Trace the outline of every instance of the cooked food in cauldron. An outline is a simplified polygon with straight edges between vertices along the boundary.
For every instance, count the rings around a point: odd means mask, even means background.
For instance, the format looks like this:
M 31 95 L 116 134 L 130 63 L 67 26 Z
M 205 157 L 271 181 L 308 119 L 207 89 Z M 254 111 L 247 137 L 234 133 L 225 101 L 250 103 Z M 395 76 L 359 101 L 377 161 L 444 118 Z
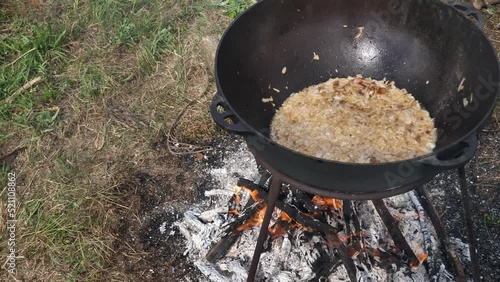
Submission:
M 323 159 L 355 163 L 374 163 L 395 161 L 409 159 L 430 153 L 434 149 L 437 136 L 434 121 L 426 110 L 422 109 L 418 101 L 404 89 L 397 88 L 394 83 L 386 80 L 375 80 L 359 75 L 355 77 L 341 78 L 334 78 L 322 83 L 308 87 L 286 99 L 281 108 L 276 112 L 271 125 L 271 138 L 278 143 L 286 147 L 305 154 Z

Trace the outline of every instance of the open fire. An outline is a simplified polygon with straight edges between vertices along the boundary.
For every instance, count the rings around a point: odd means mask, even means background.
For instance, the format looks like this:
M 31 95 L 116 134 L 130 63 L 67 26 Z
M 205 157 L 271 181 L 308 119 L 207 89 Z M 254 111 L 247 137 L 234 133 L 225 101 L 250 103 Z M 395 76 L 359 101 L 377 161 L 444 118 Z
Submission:
M 312 235 L 322 236 L 326 247 L 325 252 L 334 257 L 337 253 L 346 268 L 351 280 L 357 280 L 357 271 L 351 258 L 358 258 L 358 264 L 365 264 L 367 270 L 375 265 L 386 269 L 391 268 L 393 263 L 407 266 L 416 271 L 428 256 L 415 240 L 411 249 L 403 236 L 395 235 L 393 246 L 386 250 L 378 244 L 369 244 L 366 239 L 370 236 L 366 232 L 361 230 L 360 222 L 353 223 L 357 220 L 354 210 L 344 213 L 342 201 L 335 199 L 323 197 L 316 195 L 311 197 L 306 193 L 284 187 L 286 200 L 278 200 L 277 208 L 274 212 L 274 222 L 269 228 L 270 240 L 275 240 L 287 232 L 294 232 L 293 229 L 298 228 L 303 232 Z M 214 245 L 207 255 L 207 259 L 212 262 L 216 262 L 222 254 L 226 254 L 235 242 L 234 237 L 242 234 L 231 232 L 231 230 L 242 231 L 248 230 L 254 227 L 261 227 L 267 206 L 264 199 L 258 196 L 262 194 L 267 197 L 263 188 L 245 179 L 240 179 L 235 189 L 235 193 L 229 206 L 236 206 L 236 208 L 229 209 L 228 213 L 241 215 L 251 210 L 251 213 L 246 220 L 242 221 L 235 220 L 227 230 L 231 234 L 229 239 L 224 237 Z M 389 223 L 389 233 L 399 231 L 396 225 L 405 217 L 403 213 L 395 211 L 390 215 L 388 211 L 382 217 L 392 217 L 392 223 Z M 242 191 L 248 192 L 249 197 L 246 205 L 247 209 L 242 211 L 237 208 L 241 208 Z M 384 202 L 379 201 L 376 205 L 382 209 L 386 209 Z M 347 205 L 351 205 L 350 201 L 346 201 Z M 354 223 L 352 228 L 349 224 Z M 416 218 L 420 217 L 417 213 Z
M 269 228 L 269 237 L 265 243 L 255 281 L 454 281 L 439 247 L 439 238 L 413 192 L 381 200 L 367 201 L 351 201 L 334 199 L 308 194 L 289 185 L 282 185 Z M 185 252 L 209 281 L 246 281 L 259 230 L 267 208 L 269 175 L 257 183 L 243 178 L 236 179 L 246 173 L 256 175 L 247 171 L 235 173 L 228 168 L 227 177 L 218 177 L 219 185 L 230 186 L 225 189 L 212 189 L 204 193 L 212 198 L 210 207 L 186 212 L 183 219 L 177 223 L 177 227 L 186 238 L 188 248 Z

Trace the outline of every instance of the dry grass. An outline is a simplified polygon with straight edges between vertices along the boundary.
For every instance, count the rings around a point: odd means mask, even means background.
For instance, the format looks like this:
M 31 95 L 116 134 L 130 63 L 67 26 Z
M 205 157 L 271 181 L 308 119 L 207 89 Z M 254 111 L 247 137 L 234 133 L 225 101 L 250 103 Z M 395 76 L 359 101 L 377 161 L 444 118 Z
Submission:
M 484 173 L 480 174 L 481 181 L 478 185 L 486 185 L 488 188 L 491 185 L 498 188 L 500 184 L 500 154 L 499 156 L 500 148 L 500 144 L 499 140 L 500 132 L 500 100 L 499 100 L 491 119 L 490 124 L 484 134 L 491 137 L 483 143 L 483 148 L 479 153 L 477 163 L 487 168 Z M 489 7 L 485 12 L 486 20 L 485 33 L 488 37 L 493 45 L 496 49 L 498 58 L 500 59 L 500 5 Z
M 103 1 L 76 1 L 68 5 L 65 1 L 29 1 L 25 3 L 12 1 L 2 4 L 6 13 L 0 29 L 8 33 L 25 32 L 17 26 L 27 22 L 47 22 L 63 26 L 66 30 L 63 47 L 65 60 L 57 64 L 48 63 L 52 72 L 42 77 L 45 83 L 28 91 L 30 95 L 38 95 L 45 88 L 55 89 L 62 94 L 37 107 L 58 110 L 54 122 L 42 130 L 28 123 L 1 121 L 0 157 L 20 147 L 26 147 L 11 166 L 3 170 L 1 181 L 4 185 L 6 171 L 15 171 L 17 175 L 17 191 L 19 207 L 17 211 L 17 281 L 103 281 L 109 279 L 119 281 L 133 281 L 140 277 L 140 269 L 132 273 L 123 271 L 126 267 L 115 258 L 119 256 L 135 262 L 145 256 L 140 245 L 124 243 L 120 229 L 125 218 L 130 218 L 131 230 L 137 232 L 145 223 L 141 216 L 145 199 L 155 199 L 155 195 L 141 196 L 137 175 L 145 172 L 168 183 L 182 175 L 178 158 L 170 155 L 166 148 L 164 135 L 181 109 L 193 99 L 206 92 L 182 117 L 175 133 L 179 140 L 204 145 L 220 133 L 211 120 L 207 106 L 215 89 L 213 82 L 212 63 L 217 39 L 230 20 L 219 7 L 208 6 L 202 1 L 137 1 L 123 2 Z M 2 65 L 12 63 L 21 53 L 0 57 Z M 169 194 L 178 196 L 191 188 L 186 179 L 186 187 L 178 187 Z M 1 258 L 5 260 L 6 233 L 0 236 Z M 14 279 L 1 269 L 0 280 Z M 2 220 L 6 209 L 6 201 L 0 201 Z M 16 98 L 16 103 L 26 103 L 24 93 Z M 129 16 L 120 12 L 121 7 L 134 15 Z M 114 246 L 120 239 L 122 243 L 118 251 Z M 209 44 L 200 44 L 205 37 Z M 165 200 L 172 200 L 171 196 L 165 195 Z M 0 196 L 6 198 L 6 190 Z

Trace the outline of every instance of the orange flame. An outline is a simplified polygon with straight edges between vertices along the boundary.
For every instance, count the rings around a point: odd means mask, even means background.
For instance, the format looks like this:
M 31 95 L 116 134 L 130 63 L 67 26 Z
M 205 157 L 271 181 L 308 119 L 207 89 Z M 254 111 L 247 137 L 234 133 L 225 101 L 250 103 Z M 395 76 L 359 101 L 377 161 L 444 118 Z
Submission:
M 313 204 L 320 208 L 326 209 L 327 208 L 334 208 L 340 211 L 342 210 L 342 202 L 339 200 L 331 198 L 327 198 L 316 195 L 317 196 L 314 196 L 312 200 Z
M 418 264 L 415 265 L 413 262 L 410 266 L 413 270 L 417 269 L 419 265 L 420 265 L 427 259 L 428 255 L 428 254 L 424 252 L 416 242 L 414 242 L 415 253 L 419 261 Z
M 247 230 L 255 226 L 259 226 L 262 224 L 264 216 L 266 211 L 266 207 L 268 207 L 264 204 L 260 206 L 254 216 L 253 216 L 249 219 L 242 225 L 241 225 L 236 228 L 238 231 L 242 231 Z
M 301 224 L 293 219 L 285 212 L 281 212 L 281 219 L 284 221 L 289 222 L 291 228 L 296 228 L 298 227 L 306 230 L 310 230 L 309 229 L 308 227 Z
M 309 228 L 299 223 L 290 217 L 286 212 L 282 211 L 281 210 L 279 219 L 276 223 L 272 228 L 269 228 L 269 231 L 272 236 L 273 239 L 275 239 L 281 235 L 286 232 L 286 226 L 282 223 L 288 223 L 289 228 L 293 229 L 294 228 L 301 228 L 307 230 L 309 230 Z
M 286 232 L 286 230 L 284 226 L 283 225 L 283 221 L 278 221 L 273 227 L 269 228 L 269 233 L 271 234 L 271 238 L 274 239 L 278 238 L 280 236 Z
M 231 209 L 233 210 L 229 210 L 228 213 L 229 214 L 238 215 L 239 213 L 237 209 Z
M 242 186 L 243 189 L 247 190 L 250 194 L 252 198 L 255 202 L 258 202 L 262 200 L 262 199 L 258 197 L 259 192 L 257 191 L 259 190 L 254 190 L 247 188 L 249 187 Z
M 289 222 L 293 220 L 292 219 L 287 213 L 282 211 L 280 215 L 281 220 Z

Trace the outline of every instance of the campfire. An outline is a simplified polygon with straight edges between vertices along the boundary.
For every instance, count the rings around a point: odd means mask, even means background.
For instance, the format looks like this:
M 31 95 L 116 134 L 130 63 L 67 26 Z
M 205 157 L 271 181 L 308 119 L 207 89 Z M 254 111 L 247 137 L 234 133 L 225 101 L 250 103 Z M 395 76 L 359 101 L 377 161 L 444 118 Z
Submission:
M 310 240 L 317 241 L 315 248 L 320 256 L 316 260 L 324 263 L 316 263 L 315 270 L 318 279 L 327 279 L 342 265 L 351 281 L 358 281 L 358 277 L 369 277 L 367 273 L 376 268 L 393 271 L 394 267 L 401 269 L 405 272 L 416 272 L 421 264 L 427 259 L 428 255 L 421 246 L 425 237 L 420 233 L 420 228 L 416 228 L 410 242 L 406 240 L 398 226 L 406 215 L 396 210 L 390 211 L 383 200 L 374 201 L 372 205 L 363 206 L 361 202 L 356 203 L 349 201 L 345 201 L 308 194 L 285 184 L 282 189 L 274 211 L 272 223 L 268 230 L 270 235 L 268 245 L 279 242 L 285 233 L 299 233 Z M 233 197 L 228 204 L 228 217 L 231 218 L 224 235 L 207 253 L 206 258 L 209 262 L 216 263 L 225 256 L 238 240 L 242 233 L 255 227 L 261 227 L 267 206 L 266 201 L 269 195 L 265 187 L 243 178 L 238 181 Z M 362 228 L 362 219 L 357 215 L 364 209 L 371 209 L 371 214 L 375 209 L 384 223 L 392 239 L 380 240 L 383 236 L 388 237 L 382 233 Z M 417 213 L 410 215 L 417 219 L 421 216 Z M 241 198 L 247 198 L 246 204 L 242 205 Z M 416 238 L 419 234 L 421 239 Z
M 255 274 L 255 281 L 450 281 L 461 280 L 465 275 L 459 259 L 450 246 L 449 239 L 442 236 L 442 226 L 434 227 L 433 215 L 427 213 L 424 189 L 384 199 L 365 201 L 340 200 L 307 193 L 284 182 L 280 187 L 268 229 L 269 236 L 264 239 L 260 263 Z M 246 179 L 239 173 L 222 170 L 231 176 L 219 179 L 236 185 L 231 188 L 208 190 L 205 194 L 218 200 L 204 211 L 189 211 L 177 225 L 179 229 L 188 240 L 188 248 L 186 252 L 209 281 L 251 281 L 251 263 L 259 231 L 265 220 L 265 215 L 271 195 L 272 174 L 264 170 L 260 178 Z M 251 156 L 244 156 L 241 161 L 253 161 Z

